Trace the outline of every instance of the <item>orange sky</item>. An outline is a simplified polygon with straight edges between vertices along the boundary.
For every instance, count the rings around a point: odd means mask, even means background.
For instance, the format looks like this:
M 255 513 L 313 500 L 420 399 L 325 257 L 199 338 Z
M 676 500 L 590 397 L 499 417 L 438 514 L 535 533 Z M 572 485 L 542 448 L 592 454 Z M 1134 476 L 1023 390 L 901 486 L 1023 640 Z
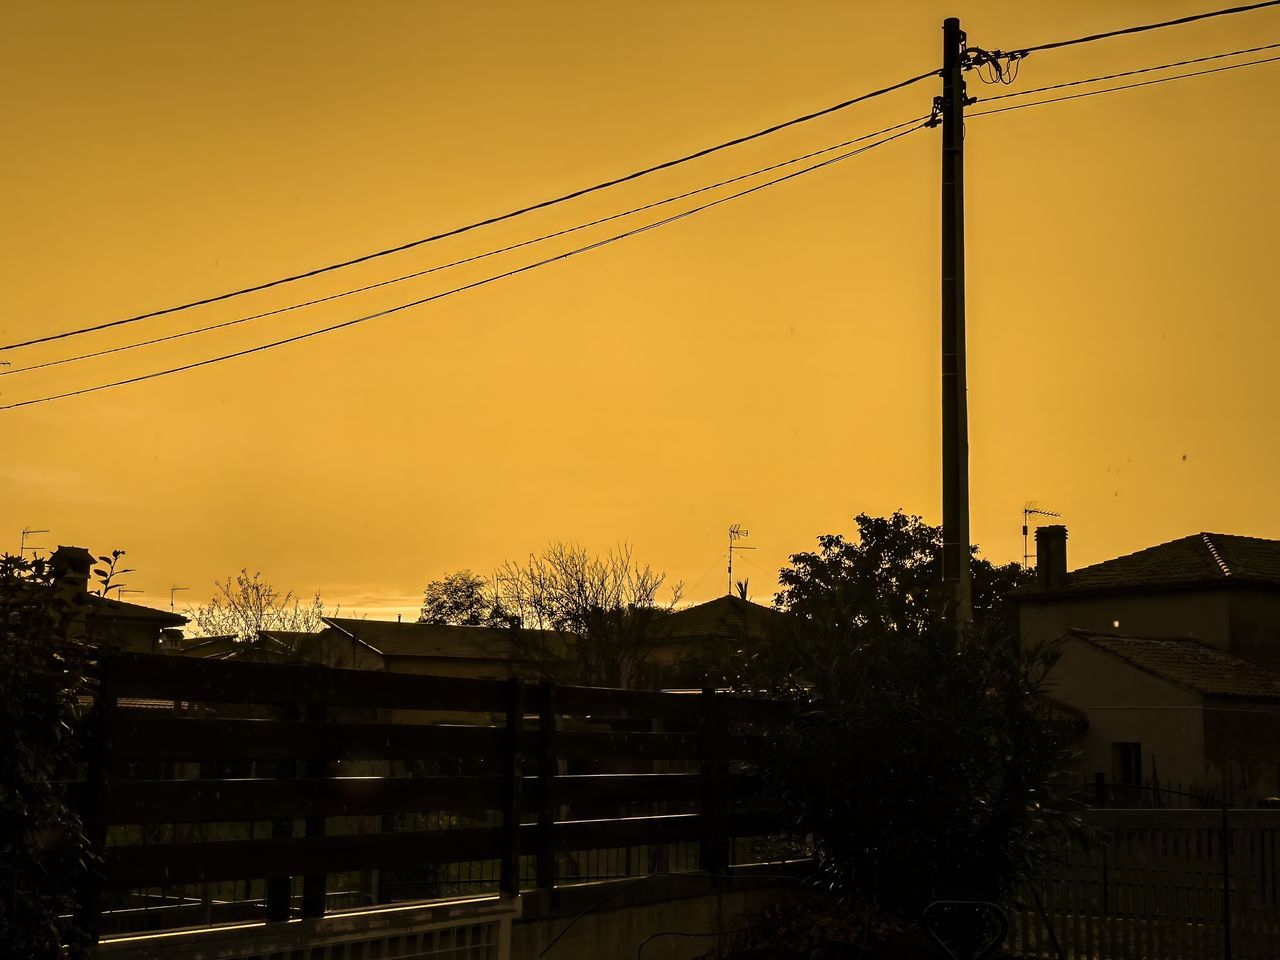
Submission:
M 464 566 L 483 572 L 562 537 L 602 551 L 623 538 L 702 601 L 724 590 L 725 527 L 742 522 L 756 547 L 739 569 L 767 601 L 778 566 L 821 533 L 851 530 L 853 514 L 902 508 L 939 520 L 938 133 L 928 130 L 838 166 L 530 274 L 297 345 L 137 386 L 0 414 L 0 531 L 12 551 L 24 525 L 51 529 L 35 542 L 126 548 L 143 602 L 205 598 L 211 581 L 249 565 L 275 583 L 378 614 L 414 611 L 425 581 Z M 0 156 L 4 209 L 0 336 L 5 342 L 109 320 L 296 272 L 469 222 L 733 137 L 936 66 L 944 16 L 959 15 L 973 45 L 1006 49 L 1202 10 L 1212 2 L 725 3 L 9 3 L 0 42 L 5 100 Z M 1280 63 L 969 122 L 967 144 L 972 533 L 987 555 L 1005 561 L 1021 554 L 1020 507 L 1032 497 L 1065 513 L 1073 567 L 1202 529 L 1280 538 L 1275 249 Z M 926 112 L 939 86 L 931 82 L 623 187 L 328 277 L 112 331 L 3 355 L 17 366 L 256 312 L 491 249 L 725 178 Z M 379 291 L 207 335 L 0 380 L 3 404 L 224 353 L 432 293 L 616 232 L 613 225 Z M 1015 89 L 1280 41 L 1280 9 L 1031 56 Z

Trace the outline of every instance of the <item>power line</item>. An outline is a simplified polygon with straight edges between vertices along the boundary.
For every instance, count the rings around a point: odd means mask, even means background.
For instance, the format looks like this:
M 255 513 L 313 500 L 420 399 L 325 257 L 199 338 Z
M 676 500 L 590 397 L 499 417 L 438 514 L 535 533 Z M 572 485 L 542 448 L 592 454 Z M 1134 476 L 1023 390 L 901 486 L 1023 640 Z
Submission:
M 853 145 L 924 121 L 927 117 L 921 116 L 752 171 L 601 218 L 458 260 L 310 300 L 247 316 L 240 317 L 141 341 L 1 371 L 0 377 L 15 375 L 158 344 L 237 325 L 332 301 L 485 259 L 603 224 L 698 195 Z
M 1207 62 L 1280 48 L 1280 42 L 1243 49 L 1130 70 L 1112 74 L 1098 76 L 1019 91 L 977 98 L 978 102 L 983 102 L 1020 97 L 1081 85 L 1138 75 L 1146 73 Z
M 1207 19 L 1253 11 L 1266 8 L 1280 6 L 1280 0 L 1266 0 L 1262 2 L 1211 11 L 1160 22 L 1133 26 L 1072 39 L 1046 43 L 1010 51 L 1010 55 L 1017 57 L 1024 57 L 1032 53 L 1092 42 L 1119 36 L 1135 34 L 1168 27 L 1182 25 Z
M 1280 61 L 1280 56 L 1229 65 L 1165 77 L 1098 90 L 1007 106 L 966 114 L 966 118 L 989 116 L 1020 109 L 1068 101 L 1179 80 L 1213 74 L 1235 69 Z M 1067 87 L 1072 84 L 1062 84 Z
M 443 232 L 349 259 L 269 281 L 137 315 L 0 346 L 1 352 L 111 328 L 218 302 L 356 265 L 501 222 L 634 180 L 745 143 L 895 91 L 937 75 L 937 71 L 930 71 L 824 108 L 727 141 L 602 182 Z
M 82 395 L 171 375 L 283 346 L 389 315 L 524 273 L 543 266 L 578 255 L 683 219 L 732 200 L 740 198 L 856 156 L 925 128 L 924 122 L 849 152 L 825 160 L 689 209 L 668 217 L 514 269 L 420 299 L 278 340 L 226 354 L 121 380 L 0 406 L 0 412 Z

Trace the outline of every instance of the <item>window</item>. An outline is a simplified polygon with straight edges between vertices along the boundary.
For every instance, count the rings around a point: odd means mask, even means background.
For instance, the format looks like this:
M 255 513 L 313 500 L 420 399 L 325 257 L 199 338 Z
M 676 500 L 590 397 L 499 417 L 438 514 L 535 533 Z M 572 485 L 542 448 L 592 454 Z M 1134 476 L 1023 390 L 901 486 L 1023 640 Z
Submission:
M 1113 782 L 1120 784 L 1142 784 L 1142 765 L 1141 744 L 1137 742 L 1115 742 L 1112 746 L 1113 772 Z

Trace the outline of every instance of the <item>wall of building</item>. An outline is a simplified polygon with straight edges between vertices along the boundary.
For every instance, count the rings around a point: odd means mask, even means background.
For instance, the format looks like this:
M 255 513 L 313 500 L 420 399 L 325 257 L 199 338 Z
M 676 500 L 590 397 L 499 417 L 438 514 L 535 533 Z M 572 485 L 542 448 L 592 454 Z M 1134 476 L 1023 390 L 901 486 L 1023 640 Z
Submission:
M 1023 602 L 1020 607 L 1020 628 L 1024 639 L 1031 642 L 1058 639 L 1074 628 L 1152 637 L 1191 637 L 1224 650 L 1230 650 L 1233 615 L 1235 609 L 1233 591 L 1210 590 L 1206 591 L 1172 591 L 1110 596 L 1088 595 Z M 1239 623 L 1252 614 L 1253 607 L 1243 606 L 1235 616 Z
M 1231 641 L 1231 653 L 1241 658 L 1280 669 L 1280 593 L 1238 588 L 1231 593 L 1229 610 Z
M 1079 639 L 1066 642 L 1062 655 L 1049 676 L 1049 695 L 1084 712 L 1090 725 L 1081 743 L 1080 771 L 1088 781 L 1098 772 L 1113 780 L 1113 744 L 1140 742 L 1144 777 L 1152 775 L 1152 758 L 1160 781 L 1202 784 L 1208 775 L 1205 758 L 1205 733 L 1202 697 L 1198 693 L 1160 680 Z

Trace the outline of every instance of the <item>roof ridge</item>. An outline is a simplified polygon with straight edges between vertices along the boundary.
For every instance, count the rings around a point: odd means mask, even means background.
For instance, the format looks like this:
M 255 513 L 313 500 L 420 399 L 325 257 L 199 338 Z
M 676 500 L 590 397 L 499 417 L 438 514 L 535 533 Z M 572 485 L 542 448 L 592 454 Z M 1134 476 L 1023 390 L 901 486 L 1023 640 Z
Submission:
M 1218 566 L 1224 577 L 1229 577 L 1233 574 L 1230 566 L 1226 563 L 1222 557 L 1208 532 L 1201 532 L 1200 536 L 1210 555 Z

